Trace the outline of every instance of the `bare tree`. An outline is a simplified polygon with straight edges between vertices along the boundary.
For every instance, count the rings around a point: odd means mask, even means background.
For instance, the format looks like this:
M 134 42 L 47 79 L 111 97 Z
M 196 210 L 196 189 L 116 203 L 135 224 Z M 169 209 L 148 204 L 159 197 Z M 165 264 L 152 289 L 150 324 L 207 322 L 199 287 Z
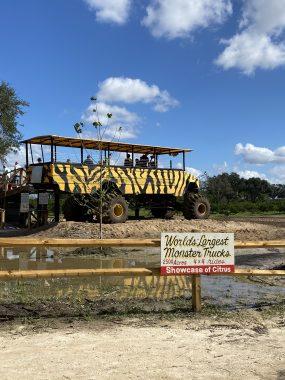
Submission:
M 99 212 L 97 216 L 99 216 L 99 236 L 101 240 L 103 236 L 103 203 L 106 196 L 109 190 L 110 190 L 108 185 L 103 187 L 103 179 L 107 179 L 108 175 L 106 171 L 110 164 L 109 160 L 103 159 L 103 141 L 109 126 L 109 122 L 112 117 L 111 113 L 106 114 L 107 121 L 105 124 L 101 121 L 96 98 L 92 96 L 90 101 L 94 102 L 94 108 L 92 109 L 95 119 L 92 123 L 92 125 L 96 130 L 97 141 L 99 142 L 98 148 L 99 154 L 99 164 L 100 168 L 99 183 L 99 190 L 94 194 L 91 193 L 91 188 L 90 191 L 89 202 L 84 203 L 85 208 L 87 206 L 91 215 L 94 213 L 94 205 L 97 205 L 99 209 Z M 86 124 L 82 122 L 77 122 L 74 126 L 75 131 L 80 137 L 83 141 L 82 134 L 83 130 Z M 116 131 L 111 140 L 113 142 L 116 138 Z M 119 135 L 123 128 L 118 127 Z

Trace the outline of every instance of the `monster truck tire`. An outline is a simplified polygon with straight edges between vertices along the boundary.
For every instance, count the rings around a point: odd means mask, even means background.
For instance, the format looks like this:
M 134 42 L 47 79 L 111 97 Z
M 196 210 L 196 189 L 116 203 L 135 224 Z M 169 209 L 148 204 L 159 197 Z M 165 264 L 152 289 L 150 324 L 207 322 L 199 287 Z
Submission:
M 66 220 L 67 221 L 86 221 L 88 218 L 88 208 L 85 206 L 84 197 L 80 195 L 70 195 L 65 201 L 63 205 L 63 213 Z
M 175 210 L 174 210 L 170 208 L 166 208 L 154 207 L 155 208 L 151 208 L 152 215 L 156 218 L 171 219 L 175 214 Z
M 120 195 L 115 194 L 111 194 L 106 196 L 106 198 L 103 203 L 103 212 L 102 219 L 103 223 L 107 223 L 111 224 L 116 223 L 125 223 L 128 217 L 128 205 L 124 197 Z
M 207 198 L 201 195 L 200 194 L 187 192 L 184 196 L 183 209 L 183 214 L 186 219 L 206 219 L 209 217 L 210 213 L 210 204 Z

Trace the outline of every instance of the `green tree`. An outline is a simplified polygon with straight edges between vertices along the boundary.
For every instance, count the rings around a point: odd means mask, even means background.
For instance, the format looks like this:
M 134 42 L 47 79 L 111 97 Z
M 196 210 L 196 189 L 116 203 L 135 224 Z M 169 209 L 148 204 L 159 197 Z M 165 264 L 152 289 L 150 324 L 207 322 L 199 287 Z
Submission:
M 227 203 L 229 200 L 234 198 L 235 193 L 232 186 L 230 181 L 229 174 L 225 173 L 216 176 L 210 177 L 209 176 L 206 182 L 205 189 L 207 194 L 210 199 L 211 200 L 219 204 L 222 203 Z
M 272 185 L 271 186 L 271 197 L 274 199 L 285 199 L 285 185 L 283 184 L 274 184 Z
M 242 178 L 236 173 L 224 173 L 211 177 L 207 176 L 203 184 L 203 190 L 209 198 L 211 202 L 213 211 L 233 213 L 247 211 L 255 212 L 260 211 L 280 211 L 284 204 L 281 202 L 274 203 L 273 199 L 282 200 L 285 196 L 285 186 L 280 184 L 278 185 L 271 185 L 268 181 L 257 178 L 252 178 L 246 179 Z
M 269 198 L 272 192 L 272 190 L 271 186 L 268 181 L 260 179 L 261 178 L 249 178 L 246 182 L 246 199 L 252 202 L 256 202 L 259 198 L 260 200 Z
M 235 200 L 244 199 L 244 194 L 246 191 L 246 181 L 245 179 L 240 177 L 238 173 L 233 172 L 229 174 L 228 175 L 228 180 L 230 183 L 233 191 L 232 198 L 233 199 Z
M 0 161 L 5 162 L 5 158 L 8 153 L 12 150 L 16 150 L 19 146 L 19 142 L 22 136 L 18 128 L 19 124 L 17 119 L 24 114 L 23 108 L 29 106 L 27 102 L 19 98 L 13 88 L 3 81 L 0 85 Z

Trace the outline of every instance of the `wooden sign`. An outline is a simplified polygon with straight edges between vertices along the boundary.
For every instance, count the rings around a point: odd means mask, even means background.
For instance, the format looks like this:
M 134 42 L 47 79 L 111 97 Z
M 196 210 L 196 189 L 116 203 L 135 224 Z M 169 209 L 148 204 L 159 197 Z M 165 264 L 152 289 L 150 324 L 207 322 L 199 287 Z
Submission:
M 29 212 L 29 193 L 21 193 L 21 197 L 20 210 L 21 213 L 25 213 Z
M 180 275 L 203 274 L 225 274 L 234 272 L 234 233 L 161 233 L 161 275 Z
M 49 194 L 45 192 L 46 193 L 39 193 L 39 204 L 42 205 L 47 205 L 48 203 L 49 198 Z

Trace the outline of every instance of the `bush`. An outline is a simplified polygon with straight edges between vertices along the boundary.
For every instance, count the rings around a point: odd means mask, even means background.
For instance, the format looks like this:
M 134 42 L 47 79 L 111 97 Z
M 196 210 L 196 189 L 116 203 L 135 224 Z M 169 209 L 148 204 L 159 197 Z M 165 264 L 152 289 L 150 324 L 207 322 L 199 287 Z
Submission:
M 227 203 L 223 202 L 224 203 L 219 204 L 215 202 L 211 203 L 211 209 L 213 213 L 218 213 L 226 215 L 242 213 L 260 213 L 258 212 L 265 213 L 263 212 L 284 213 L 285 211 L 285 199 L 281 199 L 277 200 L 266 199 L 266 200 L 254 202 L 243 200 L 245 201 L 231 201 Z

